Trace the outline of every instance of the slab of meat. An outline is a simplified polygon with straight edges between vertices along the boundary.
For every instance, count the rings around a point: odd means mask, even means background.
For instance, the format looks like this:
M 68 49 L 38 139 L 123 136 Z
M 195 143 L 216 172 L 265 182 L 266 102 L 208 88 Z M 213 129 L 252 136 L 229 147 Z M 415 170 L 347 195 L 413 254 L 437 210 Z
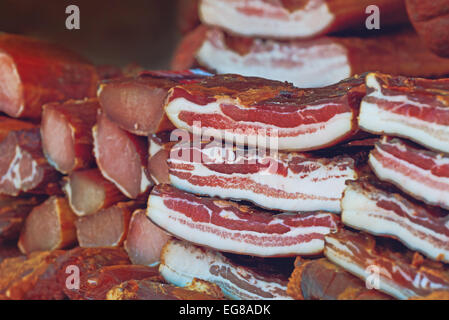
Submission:
M 0 248 L 0 263 L 4 260 L 10 258 L 22 256 L 22 254 L 15 244 L 5 244 L 3 242 Z M 1 297 L 1 293 L 0 295 Z
M 35 124 L 21 120 L 19 120 L 4 116 L 0 115 L 0 142 L 6 138 L 11 131 L 27 130 L 37 128 L 36 124 Z
M 54 194 L 61 193 L 60 187 L 58 183 L 60 179 L 60 175 L 47 161 L 42 151 L 42 147 L 40 133 L 38 127 L 29 128 L 29 123 L 21 129 L 14 128 L 18 123 L 14 123 L 11 129 L 7 135 L 0 143 L 0 194 L 16 196 L 23 192 L 47 194 Z M 3 128 L 9 128 L 9 120 L 4 119 L 0 122 L 3 132 Z M 18 120 L 12 120 L 13 122 Z
M 356 130 L 356 117 L 361 99 L 365 95 L 364 76 L 357 76 L 328 87 L 317 89 L 299 89 L 287 83 L 252 77 L 245 77 L 238 75 L 217 75 L 196 83 L 180 85 L 170 90 L 165 109 L 168 116 L 175 126 L 195 134 L 199 133 L 238 144 L 283 150 L 313 150 L 333 145 L 352 136 Z
M 446 0 L 406 0 L 406 5 L 409 17 L 413 25 L 423 41 L 426 43 L 427 47 L 437 54 L 444 57 L 449 57 L 449 7 Z
M 406 13 L 403 1 L 399 0 L 355 0 L 308 0 L 304 1 L 298 0 L 201 0 L 199 9 L 202 22 L 209 25 L 213 25 L 225 29 L 232 33 L 255 37 L 270 38 L 307 38 L 352 28 L 359 30 L 365 28 L 365 22 L 368 16 L 365 9 L 371 5 L 377 5 L 382 15 L 382 27 L 394 23 L 400 23 L 406 21 Z
M 366 131 L 378 134 L 385 134 L 404 137 L 437 151 L 449 152 L 449 79 L 432 80 L 417 78 L 409 78 L 376 73 L 371 73 L 366 76 L 367 94 L 361 104 L 359 119 L 359 126 Z
M 52 44 L 42 41 L 17 35 L 3 33 L 0 37 L 0 111 L 14 117 L 39 118 L 41 114 L 42 105 L 49 102 L 60 101 L 71 99 L 82 99 L 95 96 L 98 78 L 95 67 L 76 54 Z
M 149 71 L 141 72 L 139 76 L 103 81 L 100 85 L 98 92 L 98 96 L 103 112 L 114 122 L 121 128 L 135 134 L 145 136 L 173 128 L 172 124 L 168 120 L 164 115 L 163 106 L 168 90 L 172 87 L 180 83 L 189 82 L 211 74 L 198 70 L 189 70 L 180 72 L 166 71 Z
M 441 263 L 427 260 L 418 254 L 407 250 L 399 244 L 389 239 L 376 239 L 368 234 L 358 233 L 347 230 L 341 230 L 340 232 L 326 237 L 325 255 L 329 260 L 355 275 L 371 285 L 388 294 L 399 299 L 406 299 L 415 296 L 426 296 L 437 290 L 449 290 L 449 269 Z
M 262 154 L 255 148 L 246 149 L 214 143 L 203 143 L 199 145 L 192 143 L 180 143 L 172 148 L 168 162 L 170 183 L 177 188 L 198 194 L 227 199 L 248 200 L 261 207 L 277 210 L 296 211 L 316 211 L 321 210 L 335 212 L 340 212 L 340 202 L 347 180 L 357 179 L 354 169 L 354 160 L 348 157 L 320 158 L 307 154 L 273 152 Z
M 418 199 L 422 200 L 431 205 L 436 205 L 444 208 L 449 209 L 449 156 L 431 151 L 417 148 L 408 143 L 401 140 L 385 137 L 375 144 L 375 148 L 370 152 L 369 163 L 378 178 L 385 181 L 391 182 L 403 191 Z
M 170 150 L 173 145 L 176 144 L 176 141 L 170 141 L 170 137 L 171 131 L 166 131 L 161 133 L 152 135 L 148 137 L 149 143 L 149 152 L 148 167 L 148 171 L 151 177 L 155 184 L 170 184 L 169 173 L 169 168 L 167 162 L 170 154 Z
M 237 265 L 220 253 L 215 251 L 198 247 L 191 244 L 174 239 L 172 239 L 164 247 L 161 257 L 161 262 L 159 270 L 161 274 L 168 282 L 181 287 L 189 286 L 195 278 L 210 282 L 219 286 L 225 296 L 231 299 L 263 300 L 274 299 L 292 299 L 286 294 L 287 280 L 278 275 L 265 275 L 253 269 Z
M 159 263 L 161 251 L 166 242 L 172 237 L 163 230 L 151 222 L 146 216 L 145 210 L 139 209 L 132 214 L 126 239 L 124 243 L 124 248 L 127 252 L 130 259 L 133 264 L 151 266 Z
M 97 99 L 87 99 L 83 100 L 73 100 L 62 103 L 50 103 L 43 106 L 41 126 L 41 134 L 43 150 L 49 163 L 54 166 L 57 170 L 64 174 L 68 174 L 76 170 L 87 168 L 92 166 L 95 162 L 92 151 L 93 149 L 92 126 L 96 123 L 97 112 L 100 107 Z
M 76 243 L 76 231 L 75 224 L 76 216 L 70 207 L 66 198 L 52 196 L 40 205 L 35 207 L 26 218 L 25 223 L 20 235 L 18 246 L 25 255 L 35 251 L 49 251 L 57 249 L 63 249 L 72 246 Z
M 72 172 L 69 176 L 64 178 L 64 184 L 63 189 L 68 198 L 70 206 L 77 216 L 86 216 L 97 212 L 101 209 L 107 208 L 114 204 L 128 199 L 113 183 L 105 179 L 98 169 L 94 168 L 94 169 L 81 170 Z
M 134 199 L 148 190 L 152 183 L 149 179 L 147 170 L 148 152 L 148 142 L 146 138 L 134 135 L 129 133 L 110 120 L 104 112 L 100 112 L 96 124 L 92 129 L 94 141 L 94 154 L 98 167 L 106 179 L 114 183 L 121 192 L 128 197 Z
M 324 245 L 324 236 L 338 229 L 339 218 L 331 213 L 321 212 L 288 213 L 276 214 L 227 201 L 211 198 L 201 198 L 168 185 L 157 185 L 153 189 L 148 201 L 147 216 L 160 227 L 178 237 L 197 244 L 210 247 L 221 251 L 265 257 L 304 255 L 312 255 L 321 253 Z
M 200 24 L 198 12 L 198 5 L 201 0 L 178 0 L 176 9 L 177 13 L 177 25 L 179 30 L 182 34 L 186 34 Z
M 301 300 L 390 300 L 392 298 L 374 289 L 368 289 L 365 283 L 340 267 L 330 262 L 325 258 L 313 260 L 303 260 L 298 257 L 295 261 L 295 268 L 289 280 L 287 293 L 296 299 Z
M 352 36 L 344 37 L 321 37 L 316 39 L 283 41 L 269 40 L 254 38 L 239 37 L 226 34 L 221 30 L 208 28 L 201 26 L 190 35 L 186 36 L 184 41 L 189 43 L 181 43 L 173 58 L 172 67 L 176 70 L 189 69 L 196 60 L 199 65 L 222 74 L 236 73 L 246 76 L 254 76 L 283 81 L 288 81 L 301 88 L 320 87 L 332 84 L 354 75 L 372 71 L 418 77 L 440 77 L 449 74 L 449 60 L 438 56 L 428 50 L 414 31 L 406 29 L 382 34 L 376 36 L 356 37 Z

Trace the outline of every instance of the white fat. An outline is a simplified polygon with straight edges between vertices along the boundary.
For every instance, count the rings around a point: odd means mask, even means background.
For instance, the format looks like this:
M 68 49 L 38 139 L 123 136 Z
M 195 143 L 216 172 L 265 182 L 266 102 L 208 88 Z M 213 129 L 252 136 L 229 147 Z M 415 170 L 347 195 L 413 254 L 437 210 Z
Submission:
M 37 172 L 37 163 L 31 157 L 31 166 L 32 170 L 30 175 L 22 177 L 20 172 L 21 166 L 20 164 L 23 156 L 20 146 L 16 145 L 14 157 L 11 161 L 8 168 L 7 172 L 1 177 L 0 181 L 0 185 L 7 181 L 12 182 L 15 189 L 19 190 L 26 191 L 33 188 L 34 186 L 25 189 L 24 184 L 28 183 L 33 181 Z

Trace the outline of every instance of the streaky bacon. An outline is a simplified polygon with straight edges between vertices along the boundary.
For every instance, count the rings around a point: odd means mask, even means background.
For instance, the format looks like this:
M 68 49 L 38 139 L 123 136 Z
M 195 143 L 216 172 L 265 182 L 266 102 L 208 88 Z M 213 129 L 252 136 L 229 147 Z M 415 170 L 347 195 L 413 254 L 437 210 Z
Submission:
M 449 79 L 442 79 L 434 80 L 396 76 L 378 73 L 371 73 L 366 76 L 367 95 L 362 99 L 359 118 L 359 125 L 362 129 L 373 133 L 397 136 L 410 139 L 417 143 L 437 151 L 449 152 Z
M 336 231 L 339 227 L 339 217 L 328 212 L 313 212 L 273 214 L 266 211 L 215 198 L 201 198 L 168 185 L 157 185 L 153 189 L 148 200 L 147 215 L 155 224 L 179 238 L 201 245 L 207 246 L 222 251 L 264 257 L 304 255 L 313 255 L 321 253 L 323 249 L 325 235 Z

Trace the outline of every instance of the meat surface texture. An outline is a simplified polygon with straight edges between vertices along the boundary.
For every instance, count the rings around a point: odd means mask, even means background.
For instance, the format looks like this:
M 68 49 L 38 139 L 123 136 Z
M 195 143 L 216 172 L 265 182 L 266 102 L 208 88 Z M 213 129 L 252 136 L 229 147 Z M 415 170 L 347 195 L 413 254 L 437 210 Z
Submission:
M 148 137 L 149 143 L 149 148 L 148 171 L 151 177 L 155 184 L 159 184 L 163 183 L 167 184 L 170 183 L 169 174 L 169 168 L 167 162 L 170 154 L 170 150 L 172 146 L 177 143 L 174 141 L 170 141 L 172 131 L 166 131 L 161 133 L 152 135 Z
M 321 253 L 324 245 L 324 236 L 338 229 L 339 218 L 331 213 L 321 212 L 287 213 L 277 214 L 215 198 L 201 198 L 168 185 L 156 185 L 153 190 L 148 201 L 147 216 L 156 224 L 163 229 L 178 237 L 197 244 L 207 246 L 221 251 L 265 257 L 279 256 L 312 255 Z
M 299 89 L 288 83 L 253 77 L 245 77 L 238 75 L 217 75 L 198 82 L 176 86 L 170 90 L 165 107 L 165 111 L 172 122 L 177 128 L 184 129 L 194 134 L 201 134 L 239 144 L 272 149 L 305 151 L 322 148 L 333 145 L 352 136 L 356 130 L 356 118 L 360 102 L 365 93 L 364 76 L 355 76 L 332 86 L 316 89 Z
M 449 79 L 432 80 L 417 78 L 411 78 L 375 73 L 370 73 L 366 77 L 367 94 L 361 104 L 359 119 L 359 126 L 364 130 L 378 134 L 383 134 L 404 137 L 436 151 L 449 152 Z

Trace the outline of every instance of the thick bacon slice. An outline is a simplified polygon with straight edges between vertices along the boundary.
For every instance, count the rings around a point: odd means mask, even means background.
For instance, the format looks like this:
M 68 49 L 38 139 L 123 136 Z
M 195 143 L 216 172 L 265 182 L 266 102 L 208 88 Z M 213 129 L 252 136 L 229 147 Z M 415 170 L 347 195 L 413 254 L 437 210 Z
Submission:
M 199 9 L 201 18 L 203 23 L 216 26 L 237 34 L 254 37 L 271 38 L 308 38 L 352 28 L 361 29 L 365 27 L 365 20 L 367 19 L 366 8 L 371 5 L 376 5 L 382 13 L 382 24 L 387 25 L 393 23 L 403 22 L 407 19 L 403 1 L 397 0 L 360 0 L 356 1 L 346 0 L 318 0 L 294 1 L 288 0 L 201 0 Z
M 348 272 L 324 258 L 313 260 L 309 260 L 305 261 L 298 257 L 295 261 L 295 269 L 291 275 L 288 285 L 287 293 L 296 299 L 301 300 L 390 300 L 390 297 L 376 290 L 367 288 L 365 283 Z
M 364 76 L 357 76 L 328 87 L 317 89 L 299 89 L 287 83 L 252 77 L 245 77 L 238 75 L 218 75 L 195 83 L 180 85 L 170 90 L 165 109 L 168 116 L 175 126 L 197 134 L 201 132 L 215 138 L 246 145 L 285 150 L 311 150 L 333 145 L 353 135 L 356 130 L 356 115 L 361 100 L 365 93 Z
M 148 139 L 131 134 L 123 130 L 110 120 L 105 113 L 99 111 L 97 123 L 92 129 L 94 141 L 94 153 L 98 167 L 106 179 L 114 183 L 123 194 L 130 198 L 135 199 L 141 194 L 145 193 L 152 184 L 148 177 L 147 169 L 148 149 Z
M 0 111 L 14 117 L 39 118 L 41 114 L 42 105 L 49 102 L 60 101 L 71 99 L 82 99 L 95 96 L 98 78 L 95 67 L 76 54 L 52 44 L 39 40 L 11 34 L 1 34 L 0 39 Z
M 198 247 L 191 244 L 174 239 L 171 239 L 165 246 L 161 255 L 161 262 L 159 271 L 166 281 L 180 287 L 188 286 L 195 278 L 210 282 L 219 286 L 226 297 L 233 299 L 264 300 L 273 299 L 281 299 L 286 300 L 292 298 L 286 294 L 287 280 L 278 275 L 273 275 L 263 274 L 253 269 L 241 266 L 236 264 L 218 252 Z
M 319 212 L 273 214 L 269 212 L 214 198 L 201 198 L 167 185 L 156 185 L 153 190 L 148 201 L 147 216 L 157 225 L 178 237 L 197 244 L 207 246 L 221 251 L 265 257 L 280 256 L 309 255 L 319 254 L 323 249 L 325 235 L 338 229 L 339 218 L 331 213 Z
M 371 73 L 366 76 L 367 94 L 361 104 L 359 119 L 359 124 L 361 128 L 373 133 L 399 136 L 410 139 L 420 144 L 439 151 L 449 152 L 449 79 L 432 80 L 417 78 L 409 78 L 376 73 Z
M 425 259 L 417 253 L 405 250 L 403 247 L 389 239 L 376 239 L 368 234 L 358 233 L 347 230 L 342 230 L 338 233 L 326 236 L 325 254 L 328 259 L 374 286 L 378 286 L 379 290 L 399 299 L 406 299 L 415 296 L 426 296 L 437 290 L 449 290 L 449 269 L 443 264 Z
M 369 159 L 369 164 L 379 179 L 390 182 L 405 192 L 416 198 L 422 200 L 431 205 L 436 205 L 449 209 L 449 156 L 431 151 L 416 148 L 409 144 L 399 139 L 394 139 L 386 137 L 375 144 L 375 148 L 371 151 Z
M 42 120 L 41 125 L 41 133 L 43 150 L 49 163 L 54 166 L 57 170 L 64 174 L 69 174 L 75 170 L 87 168 L 95 163 L 92 150 L 93 150 L 92 128 L 96 121 L 97 116 L 97 112 L 100 107 L 97 99 L 87 99 L 85 100 L 73 100 L 62 103 L 51 103 L 43 106 Z
M 139 76 L 104 81 L 101 83 L 97 94 L 104 113 L 121 128 L 135 134 L 145 136 L 173 128 L 173 126 L 164 115 L 163 105 L 167 95 L 168 90 L 180 83 L 193 81 L 211 74 L 199 70 L 177 71 L 149 71 L 141 72 Z
M 255 148 L 246 149 L 214 143 L 203 143 L 199 145 L 192 143 L 179 143 L 171 149 L 169 163 L 170 184 L 180 189 L 199 194 L 227 199 L 235 199 L 248 200 L 261 207 L 278 210 L 295 211 L 316 211 L 321 210 L 335 212 L 340 212 L 340 202 L 345 186 L 345 182 L 356 178 L 353 159 L 348 157 L 320 158 L 308 154 L 272 152 L 262 154 Z
M 363 230 L 370 233 L 395 237 L 412 249 L 420 252 L 433 259 L 449 262 L 449 216 L 447 211 L 422 205 L 404 197 L 399 194 L 377 188 L 365 181 L 349 183 L 342 200 L 342 219 L 343 223 L 357 229 Z

